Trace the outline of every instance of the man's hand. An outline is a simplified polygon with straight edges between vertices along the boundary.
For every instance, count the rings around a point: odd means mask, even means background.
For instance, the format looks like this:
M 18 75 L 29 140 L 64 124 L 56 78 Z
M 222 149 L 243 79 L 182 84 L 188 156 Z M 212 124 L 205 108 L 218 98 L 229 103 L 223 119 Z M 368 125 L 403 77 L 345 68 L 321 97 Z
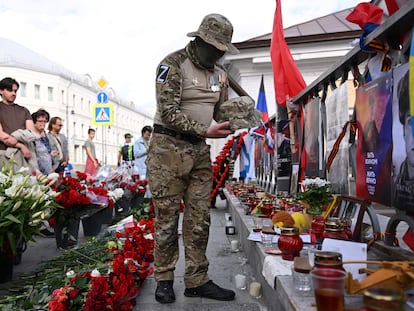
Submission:
M 33 156 L 32 155 L 30 151 L 25 144 L 21 143 L 18 143 L 16 146 L 20 149 L 24 156 L 24 158 L 29 159 Z
M 229 121 L 225 121 L 220 123 L 214 124 L 209 127 L 207 131 L 207 138 L 224 138 L 228 136 L 229 135 L 234 133 L 235 132 L 230 129 L 230 123 Z
M 9 146 L 14 146 L 19 142 L 14 137 L 10 135 L 10 136 L 5 137 L 4 139 L 4 143 Z

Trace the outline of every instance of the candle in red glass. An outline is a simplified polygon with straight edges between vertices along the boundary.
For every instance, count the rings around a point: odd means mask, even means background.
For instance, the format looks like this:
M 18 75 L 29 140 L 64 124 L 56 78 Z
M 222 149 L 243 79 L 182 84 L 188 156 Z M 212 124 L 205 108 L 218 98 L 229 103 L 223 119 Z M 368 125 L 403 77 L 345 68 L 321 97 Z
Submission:
M 266 199 L 263 201 L 262 208 L 262 212 L 266 217 L 270 217 L 272 213 L 273 209 L 273 204 L 270 199 Z
M 348 235 L 345 231 L 342 223 L 338 220 L 329 220 L 325 223 L 324 227 L 323 236 L 325 238 L 348 240 Z
M 324 251 L 320 251 L 320 252 L 315 253 L 314 264 L 313 270 L 320 269 L 334 269 L 341 270 L 345 271 L 342 264 L 342 254 L 337 252 Z
M 311 224 L 311 233 L 315 235 L 316 239 L 318 239 L 322 238 L 324 229 L 325 219 L 323 216 L 315 216 L 312 221 Z
M 303 249 L 303 242 L 299 234 L 299 229 L 293 225 L 288 227 L 283 227 L 281 230 L 281 235 L 278 240 L 278 247 L 282 253 L 282 258 L 286 260 L 294 260 L 294 258 L 299 256 L 299 252 Z

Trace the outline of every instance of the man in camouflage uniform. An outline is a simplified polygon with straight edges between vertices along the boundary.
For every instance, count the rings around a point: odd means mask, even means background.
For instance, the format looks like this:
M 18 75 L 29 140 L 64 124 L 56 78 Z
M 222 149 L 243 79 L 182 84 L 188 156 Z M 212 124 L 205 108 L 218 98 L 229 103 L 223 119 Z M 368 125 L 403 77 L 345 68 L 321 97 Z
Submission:
M 182 235 L 185 249 L 185 271 L 184 280 L 186 288 L 184 294 L 188 297 L 203 297 L 226 301 L 234 299 L 235 295 L 233 291 L 221 288 L 210 280 L 207 273 L 209 263 L 205 254 L 209 235 L 210 217 L 209 211 L 212 186 L 212 174 L 210 154 L 210 147 L 205 143 L 205 138 L 223 138 L 233 133 L 229 121 L 211 124 L 213 118 L 216 119 L 218 109 L 222 103 L 228 99 L 228 80 L 225 71 L 218 67 L 216 63 L 226 52 L 237 53 L 238 51 L 231 43 L 233 28 L 230 22 L 223 16 L 211 13 L 204 18 L 197 31 L 189 33 L 188 37 L 196 37 L 185 48 L 168 55 L 158 66 L 156 80 L 157 110 L 154 119 L 154 129 L 147 161 L 148 179 L 154 202 L 156 215 L 155 236 L 155 277 L 158 285 L 155 294 L 156 300 L 162 303 L 170 303 L 176 301 L 173 289 L 174 271 L 179 256 L 178 241 L 178 224 L 180 203 L 183 198 L 185 203 Z

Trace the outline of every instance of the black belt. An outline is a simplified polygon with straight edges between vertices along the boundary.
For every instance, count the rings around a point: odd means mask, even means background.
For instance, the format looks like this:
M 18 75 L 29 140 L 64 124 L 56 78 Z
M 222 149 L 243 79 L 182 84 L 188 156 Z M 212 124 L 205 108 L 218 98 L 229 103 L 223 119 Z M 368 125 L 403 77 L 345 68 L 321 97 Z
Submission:
M 158 124 L 154 124 L 153 131 L 155 133 L 164 134 L 182 140 L 195 144 L 199 143 L 205 140 L 205 138 L 198 137 L 194 135 L 181 133 L 178 132 L 164 127 L 164 126 Z

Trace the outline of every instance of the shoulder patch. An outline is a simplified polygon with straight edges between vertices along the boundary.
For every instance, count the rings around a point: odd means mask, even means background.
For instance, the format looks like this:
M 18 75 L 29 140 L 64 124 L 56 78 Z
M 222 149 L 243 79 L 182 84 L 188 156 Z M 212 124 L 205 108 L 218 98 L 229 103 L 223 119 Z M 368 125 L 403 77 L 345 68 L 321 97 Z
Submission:
M 156 82 L 156 83 L 160 83 L 165 84 L 167 80 L 168 74 L 171 68 L 171 66 L 163 64 L 160 64 L 157 71 Z

